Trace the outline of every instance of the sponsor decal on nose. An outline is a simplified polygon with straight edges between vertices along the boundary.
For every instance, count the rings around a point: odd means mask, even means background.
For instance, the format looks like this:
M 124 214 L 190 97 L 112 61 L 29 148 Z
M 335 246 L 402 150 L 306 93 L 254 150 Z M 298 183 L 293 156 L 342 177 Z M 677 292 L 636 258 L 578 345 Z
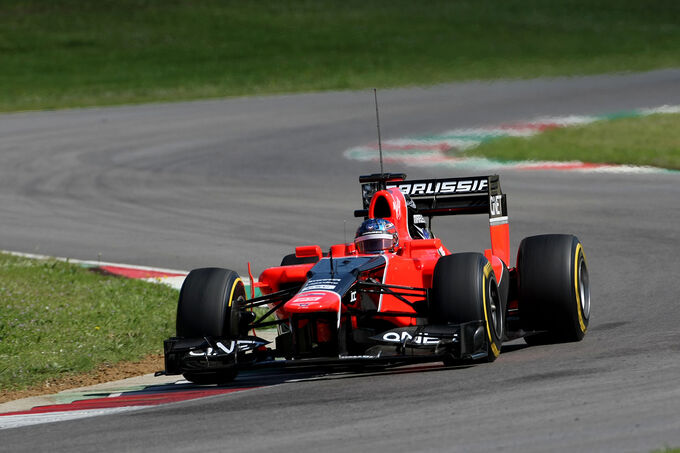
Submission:
M 284 305 L 284 310 L 290 313 L 295 313 L 315 311 L 332 312 L 337 312 L 340 299 L 340 295 L 332 291 L 313 291 L 309 292 L 302 292 L 296 296 L 295 296 Z

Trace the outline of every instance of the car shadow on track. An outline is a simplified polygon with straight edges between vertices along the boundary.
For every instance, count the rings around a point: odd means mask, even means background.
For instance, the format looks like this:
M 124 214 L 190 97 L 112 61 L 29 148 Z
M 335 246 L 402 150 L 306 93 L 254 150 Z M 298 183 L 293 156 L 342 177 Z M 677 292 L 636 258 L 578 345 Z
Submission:
M 119 392 L 115 396 L 126 398 L 155 399 L 169 402 L 184 399 L 191 399 L 218 394 L 230 393 L 240 391 L 289 383 L 297 383 L 310 381 L 352 379 L 380 376 L 440 372 L 449 372 L 453 370 L 461 370 L 482 365 L 474 362 L 461 362 L 454 365 L 445 366 L 440 362 L 432 362 L 388 367 L 384 365 L 320 366 L 301 366 L 282 368 L 247 370 L 241 371 L 234 381 L 218 385 L 200 385 L 190 382 L 178 375 L 175 381 L 168 382 L 166 377 L 164 382 L 156 384 L 153 383 L 132 389 Z M 529 347 L 523 342 L 513 342 L 502 346 L 502 355 L 511 354 Z M 111 393 L 99 392 L 87 393 L 86 398 L 111 397 Z
M 309 367 L 294 367 L 270 369 L 247 370 L 241 372 L 233 382 L 217 385 L 198 385 L 185 380 L 180 375 L 175 382 L 148 386 L 138 392 L 184 392 L 193 390 L 220 389 L 227 391 L 232 390 L 244 390 L 252 388 L 271 386 L 287 383 L 327 380 L 352 379 L 377 376 L 422 373 L 431 372 L 441 372 L 466 369 L 480 364 L 472 362 L 462 362 L 449 366 L 445 366 L 440 362 L 431 362 L 433 363 L 405 365 L 396 367 L 374 366 L 345 366 L 331 367 L 327 366 Z M 522 342 L 503 345 L 501 354 L 510 354 L 524 349 L 530 346 Z

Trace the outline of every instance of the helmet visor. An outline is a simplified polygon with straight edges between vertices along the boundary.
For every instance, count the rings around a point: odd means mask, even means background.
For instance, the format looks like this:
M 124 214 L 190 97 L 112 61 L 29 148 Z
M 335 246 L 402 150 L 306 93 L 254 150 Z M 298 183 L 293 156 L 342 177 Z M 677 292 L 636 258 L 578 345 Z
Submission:
M 355 244 L 359 253 L 366 254 L 373 254 L 380 253 L 393 248 L 394 242 L 394 237 L 390 234 L 372 234 L 370 235 L 362 236 L 355 239 Z

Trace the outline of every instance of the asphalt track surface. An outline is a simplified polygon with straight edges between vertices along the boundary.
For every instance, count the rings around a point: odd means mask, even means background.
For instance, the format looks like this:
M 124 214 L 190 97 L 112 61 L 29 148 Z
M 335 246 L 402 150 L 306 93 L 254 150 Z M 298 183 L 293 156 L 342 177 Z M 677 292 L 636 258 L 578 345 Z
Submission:
M 380 373 L 348 373 L 261 387 L 237 393 L 108 416 L 3 430 L 0 451 L 355 451 L 362 448 L 385 451 L 646 451 L 680 444 L 680 318 L 676 282 L 680 265 L 680 174 L 647 175 L 508 171 L 501 174 L 501 184 L 508 195 L 513 255 L 522 236 L 565 231 L 579 236 L 585 247 L 590 268 L 593 307 L 589 333 L 581 343 L 526 348 L 521 341 L 506 346 L 496 363 L 454 368 L 430 367 Z M 351 237 L 358 222 L 351 215 L 360 203 L 357 175 L 377 171 L 376 165 L 345 160 L 344 149 L 376 140 L 372 91 L 299 95 L 5 115 L 0 116 L 0 249 L 183 269 L 216 264 L 243 272 L 248 259 L 256 272 L 276 263 L 296 245 L 317 243 L 325 247 Z M 555 115 L 600 113 L 680 103 L 680 69 L 641 74 L 445 85 L 426 89 L 385 90 L 379 93 L 383 139 Z M 488 243 L 486 221 L 481 217 L 437 220 L 433 228 L 449 247 L 461 251 L 484 249 Z M 455 172 L 389 166 L 389 171 L 406 171 L 412 177 L 454 176 Z M 263 375 L 262 384 L 283 383 L 285 374 Z M 239 377 L 235 385 L 258 385 L 257 376 Z

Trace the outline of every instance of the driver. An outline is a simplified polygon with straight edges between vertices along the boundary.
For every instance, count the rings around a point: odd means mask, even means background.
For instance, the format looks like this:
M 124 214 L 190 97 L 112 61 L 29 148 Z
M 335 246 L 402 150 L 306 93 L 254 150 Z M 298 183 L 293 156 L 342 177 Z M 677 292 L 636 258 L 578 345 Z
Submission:
M 372 218 L 364 221 L 358 229 L 356 233 L 355 244 L 357 251 L 362 254 L 379 254 L 396 251 L 399 245 L 399 238 L 395 226 L 390 222 L 381 218 Z

